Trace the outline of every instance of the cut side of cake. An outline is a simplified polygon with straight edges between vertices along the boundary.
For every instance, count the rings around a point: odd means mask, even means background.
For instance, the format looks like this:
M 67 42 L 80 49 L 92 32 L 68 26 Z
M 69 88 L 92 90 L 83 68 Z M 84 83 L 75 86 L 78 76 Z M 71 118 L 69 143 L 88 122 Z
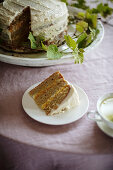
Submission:
M 42 48 L 40 48 L 40 43 L 43 39 L 44 40 L 44 44 L 48 46 L 51 44 L 61 45 L 64 41 L 64 34 L 65 36 L 67 32 L 68 20 L 68 10 L 65 3 L 62 2 L 58 0 L 8 0 L 4 0 L 4 2 L 0 4 L 0 38 L 1 44 L 0 42 L 0 47 L 9 51 L 24 53 L 37 52 L 42 51 Z M 32 49 L 31 46 L 30 42 L 28 38 L 30 32 L 31 32 L 36 41 L 37 47 L 36 49 Z
M 28 45 L 27 48 L 24 44 L 26 43 L 24 42 L 28 42 L 28 37 L 29 33 L 31 30 L 31 23 L 30 8 L 29 6 L 25 8 L 19 13 L 19 14 L 14 17 L 14 13 L 11 12 L 7 10 L 3 7 L 1 7 L 0 16 L 0 30 L 1 28 L 0 37 L 0 42 L 1 40 L 0 46 L 5 49 L 10 51 L 21 52 L 26 51 L 26 48 L 28 49 Z M 3 14 L 4 16 L 4 17 L 2 16 Z M 12 17 L 9 17 L 10 16 Z
M 40 109 L 44 110 L 47 115 L 51 115 L 65 111 L 65 110 L 70 108 L 70 106 L 74 106 L 77 105 L 78 101 L 78 97 L 77 94 L 75 94 L 74 88 L 67 82 L 61 74 L 60 72 L 55 72 L 49 77 L 37 86 L 34 88 L 29 92 L 30 96 L 34 99 L 35 103 L 37 104 Z M 70 98 L 72 99 L 70 102 Z M 68 104 L 65 103 L 69 102 L 68 103 Z

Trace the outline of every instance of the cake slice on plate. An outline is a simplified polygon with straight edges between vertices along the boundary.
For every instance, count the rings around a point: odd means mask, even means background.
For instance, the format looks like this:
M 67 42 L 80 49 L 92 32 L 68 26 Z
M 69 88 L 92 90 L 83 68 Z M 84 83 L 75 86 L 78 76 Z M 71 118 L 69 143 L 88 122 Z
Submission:
M 30 95 L 34 100 L 40 109 L 44 110 L 47 115 L 50 115 L 57 114 L 74 107 L 79 104 L 79 98 L 76 89 L 71 85 L 67 82 L 61 74 L 60 72 L 56 72 L 51 75 L 51 76 L 46 79 L 41 83 L 30 91 L 29 93 Z

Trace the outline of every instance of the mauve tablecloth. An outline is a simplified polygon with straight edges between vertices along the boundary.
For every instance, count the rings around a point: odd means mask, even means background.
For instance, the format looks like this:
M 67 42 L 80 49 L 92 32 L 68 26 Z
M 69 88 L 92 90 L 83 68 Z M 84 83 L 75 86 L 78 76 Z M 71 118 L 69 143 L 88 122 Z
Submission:
M 79 86 L 84 89 L 87 94 L 89 98 L 90 102 L 89 110 L 96 109 L 96 104 L 98 97 L 108 92 L 113 92 L 113 27 L 108 25 L 104 25 L 105 30 L 105 34 L 104 38 L 102 42 L 98 47 L 91 51 L 85 56 L 85 60 L 83 64 L 75 65 L 74 63 L 65 65 L 60 65 L 48 67 L 40 68 L 20 67 L 22 66 L 11 65 L 4 63 L 0 62 L 0 134 L 6 137 L 28 144 L 42 148 L 45 148 L 60 151 L 64 151 L 76 153 L 86 153 L 84 154 L 93 153 L 97 153 L 101 154 L 108 153 L 113 153 L 113 139 L 104 134 L 97 126 L 95 122 L 88 120 L 86 115 L 81 119 L 73 123 L 67 125 L 61 126 L 51 126 L 39 123 L 27 116 L 22 107 L 22 97 L 25 90 L 30 86 L 35 83 L 39 82 L 43 80 L 55 71 L 59 70 L 70 83 L 75 83 Z
M 103 155 L 97 154 L 78 154 L 55 151 L 52 151 L 44 149 L 39 148 L 25 144 L 17 142 L 2 136 L 0 136 L 0 149 L 1 147 L 0 154 L 0 170 L 113 170 L 113 154 L 101 154 Z

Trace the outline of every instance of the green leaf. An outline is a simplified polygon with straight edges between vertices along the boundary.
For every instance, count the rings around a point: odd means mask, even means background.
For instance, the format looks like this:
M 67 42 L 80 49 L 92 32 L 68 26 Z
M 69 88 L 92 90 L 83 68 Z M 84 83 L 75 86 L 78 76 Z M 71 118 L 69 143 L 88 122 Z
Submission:
M 85 13 L 83 12 L 78 12 L 77 17 L 80 19 L 84 19 L 85 17 Z
M 45 46 L 41 40 L 41 45 L 43 50 L 46 51 L 48 50 L 46 49 L 48 49 L 46 45 Z
M 75 60 L 75 64 L 82 64 L 84 59 L 84 54 L 83 56 L 84 49 L 82 53 L 82 48 L 80 52 L 77 48 L 73 53 L 73 56 Z
M 80 52 L 78 58 L 79 56 L 79 63 L 82 64 L 84 60 L 84 56 L 82 52 Z
M 91 19 L 92 23 L 92 27 L 96 29 L 97 25 L 97 14 L 92 14 L 92 18 Z
M 47 51 L 47 58 L 51 60 L 56 59 L 60 59 L 61 58 L 63 54 L 62 53 L 58 51 L 58 47 L 55 45 L 49 45 Z
M 84 53 L 84 49 L 80 48 L 79 51 L 82 53 Z
M 37 46 L 36 41 L 32 33 L 30 31 L 28 38 L 30 41 L 32 50 L 33 49 L 37 49 Z
M 92 40 L 92 36 L 93 35 L 89 34 L 86 40 L 86 45 L 85 43 L 86 47 L 90 44 L 91 44 Z
M 71 48 L 73 51 L 77 46 L 76 41 L 72 39 L 69 35 L 65 35 L 64 37 L 66 41 L 66 43 L 70 49 Z
M 77 42 L 79 48 L 81 48 L 85 39 L 87 38 L 87 33 L 85 32 L 83 33 L 78 37 Z
M 97 14 L 95 14 L 89 13 L 87 10 L 86 15 L 86 22 L 88 22 L 88 25 L 91 27 L 96 29 L 97 25 Z
M 76 24 L 76 30 L 81 33 L 85 30 L 84 29 L 82 26 Z
M 92 29 L 90 26 L 89 28 L 91 36 L 92 34 L 93 39 L 96 37 L 99 32 L 99 30 L 97 29 Z
M 76 2 L 72 1 L 73 3 L 70 5 L 76 7 L 76 8 L 80 8 L 85 10 L 89 8 L 86 4 L 86 1 L 84 0 L 77 0 Z
M 92 13 L 98 14 L 99 12 L 97 8 L 93 8 L 89 11 Z
M 97 7 L 98 10 L 101 15 L 105 18 L 109 15 L 111 15 L 113 11 L 113 9 L 108 6 L 108 4 L 104 4 L 100 3 Z
M 99 32 L 99 30 L 97 29 L 93 29 L 90 27 L 89 26 L 90 34 L 87 36 L 86 41 L 85 47 L 86 45 L 86 47 L 93 42 Z
M 77 21 L 76 28 L 77 31 L 82 33 L 82 32 L 87 30 L 88 28 L 88 23 L 84 21 L 79 21 L 78 23 Z
M 75 63 L 82 63 L 84 58 L 84 54 L 83 56 L 84 51 L 81 47 L 79 50 L 77 42 L 70 37 L 69 35 L 65 35 L 65 39 L 68 46 L 70 48 L 74 51 L 72 52 L 71 52 L 75 60 Z
M 109 7 L 108 3 L 102 4 L 104 3 L 99 3 L 101 4 L 98 4 L 96 8 L 88 9 L 88 12 L 91 13 L 96 13 L 94 14 L 100 13 L 102 17 L 106 18 L 107 16 L 112 14 L 113 13 L 113 9 L 110 7 Z

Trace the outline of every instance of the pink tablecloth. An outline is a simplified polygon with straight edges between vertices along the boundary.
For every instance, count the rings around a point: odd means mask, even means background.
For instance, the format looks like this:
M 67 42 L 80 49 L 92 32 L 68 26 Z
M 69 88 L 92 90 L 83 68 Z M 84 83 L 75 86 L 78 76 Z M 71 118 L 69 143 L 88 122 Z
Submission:
M 44 148 L 61 151 L 66 151 L 76 153 L 113 153 L 113 139 L 104 134 L 97 126 L 95 122 L 88 120 L 86 115 L 81 119 L 73 123 L 67 125 L 59 126 L 51 126 L 39 123 L 27 116 L 22 107 L 22 97 L 25 90 L 30 86 L 35 83 L 39 82 L 43 80 L 55 71 L 59 70 L 70 83 L 75 83 L 79 86 L 84 89 L 87 94 L 89 98 L 90 102 L 89 110 L 96 109 L 96 102 L 99 97 L 100 96 L 108 92 L 113 92 L 113 27 L 104 24 L 105 30 L 105 35 L 103 40 L 101 44 L 96 48 L 90 52 L 85 56 L 85 60 L 83 64 L 78 65 L 72 64 L 52 66 L 51 67 L 37 68 L 24 67 L 13 65 L 6 64 L 1 62 L 0 65 L 0 134 L 15 140 L 28 144 Z

